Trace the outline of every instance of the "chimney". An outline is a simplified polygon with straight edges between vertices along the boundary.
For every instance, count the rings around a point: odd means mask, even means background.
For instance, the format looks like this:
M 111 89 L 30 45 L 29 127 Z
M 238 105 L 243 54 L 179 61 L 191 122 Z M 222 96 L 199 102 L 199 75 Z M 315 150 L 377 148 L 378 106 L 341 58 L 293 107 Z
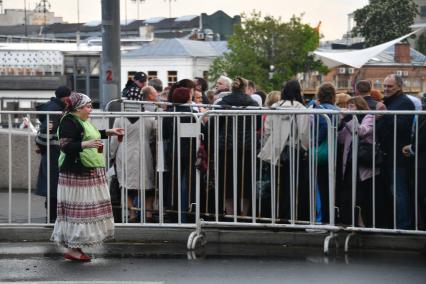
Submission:
M 405 42 L 403 43 L 401 42 L 394 45 L 394 59 L 395 63 L 411 63 L 410 48 L 410 47 L 409 43 Z

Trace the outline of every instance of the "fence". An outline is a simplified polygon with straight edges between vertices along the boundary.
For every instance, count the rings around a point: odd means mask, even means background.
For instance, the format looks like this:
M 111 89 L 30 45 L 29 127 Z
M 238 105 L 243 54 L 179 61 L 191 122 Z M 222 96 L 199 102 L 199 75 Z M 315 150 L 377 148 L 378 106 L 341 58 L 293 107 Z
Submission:
M 318 109 L 228 109 L 210 110 L 201 114 L 191 113 L 191 106 L 177 106 L 174 112 L 105 112 L 92 114 L 92 120 L 100 129 L 113 125 L 125 128 L 126 135 L 121 143 L 115 136 L 105 142 L 105 156 L 111 173 L 113 166 L 108 162 L 114 157 L 120 186 L 115 212 L 118 226 L 151 226 L 196 228 L 188 239 L 188 250 L 205 241 L 204 227 L 268 228 L 322 230 L 331 233 L 324 239 L 324 251 L 328 252 L 330 242 L 340 232 L 348 232 L 344 248 L 348 250 L 351 237 L 357 232 L 372 232 L 426 235 L 424 213 L 425 184 L 419 169 L 424 168 L 424 112 L 384 111 L 338 111 Z M 7 218 L 0 217 L 0 226 L 44 226 L 50 222 L 50 203 L 47 203 L 46 222 L 32 219 L 32 207 L 33 183 L 28 182 L 26 204 L 21 204 L 21 209 L 27 208 L 27 218 L 20 219 L 13 216 L 12 196 L 14 191 L 12 172 L 12 138 L 16 132 L 11 126 L 12 116 L 22 112 L 0 112 L 9 117 L 9 129 L 0 129 L 0 134 L 8 137 L 8 164 L 1 171 L 9 171 Z M 371 156 L 370 164 L 361 163 L 359 149 L 365 151 L 365 144 L 373 145 L 366 150 Z M 401 151 L 402 146 L 412 144 L 412 158 L 405 158 Z M 30 118 L 36 115 L 56 115 L 51 112 L 25 112 Z M 38 172 L 28 164 L 28 180 Z M 130 214 L 135 212 L 137 223 L 131 223 Z M 50 184 L 47 183 L 47 199 L 51 197 Z M 28 137 L 28 154 L 33 150 Z M 402 196 L 401 188 L 410 193 Z M 50 156 L 50 148 L 48 144 L 46 156 Z M 125 102 L 135 105 L 139 102 Z M 117 192 L 111 192 L 113 198 Z

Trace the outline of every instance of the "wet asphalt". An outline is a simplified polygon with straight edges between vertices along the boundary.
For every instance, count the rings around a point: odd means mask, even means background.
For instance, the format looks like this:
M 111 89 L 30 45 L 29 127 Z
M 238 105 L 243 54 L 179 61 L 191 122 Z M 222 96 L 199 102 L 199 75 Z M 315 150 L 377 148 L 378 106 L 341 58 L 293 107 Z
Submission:
M 378 251 L 372 250 L 354 251 L 347 255 L 335 252 L 326 258 L 319 248 L 301 248 L 276 245 L 222 245 L 210 244 L 192 253 L 187 251 L 184 244 L 164 243 L 112 243 L 86 251 L 93 257 L 91 263 L 75 263 L 63 258 L 63 250 L 52 243 L 0 243 L 0 281 L 7 282 L 43 283 L 52 281 L 78 283 L 86 283 L 96 281 L 100 283 L 119 283 L 125 281 L 132 283 L 330 283 L 426 283 L 426 253 L 416 251 Z

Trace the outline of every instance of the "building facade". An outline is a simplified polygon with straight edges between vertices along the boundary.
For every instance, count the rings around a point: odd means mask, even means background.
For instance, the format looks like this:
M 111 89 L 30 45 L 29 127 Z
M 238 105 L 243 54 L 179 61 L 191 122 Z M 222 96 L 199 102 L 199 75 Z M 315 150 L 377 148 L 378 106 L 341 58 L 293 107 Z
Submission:
M 217 41 L 211 42 L 180 39 L 175 38 L 155 41 L 140 48 L 122 54 L 121 63 L 121 82 L 123 89 L 128 79 L 131 79 L 136 72 L 141 71 L 145 72 L 149 78 L 158 78 L 163 82 L 163 86 L 169 86 L 178 81 L 185 78 L 191 79 L 195 77 L 202 77 L 207 78 L 209 69 L 214 59 L 222 55 L 227 49 L 225 41 Z
M 338 92 L 347 93 L 354 93 L 354 83 L 362 79 L 370 80 L 373 84 L 373 88 L 383 92 L 383 82 L 385 77 L 390 74 L 396 74 L 402 77 L 404 81 L 404 91 L 408 93 L 419 94 L 426 92 L 426 56 L 412 48 L 406 43 L 399 43 L 394 46 L 389 48 L 369 61 L 361 68 L 354 68 L 350 66 L 342 65 L 331 69 L 329 73 L 323 75 L 314 72 L 299 74 L 299 78 L 306 94 L 312 96 L 316 93 L 317 89 L 322 82 L 328 81 L 334 83 Z

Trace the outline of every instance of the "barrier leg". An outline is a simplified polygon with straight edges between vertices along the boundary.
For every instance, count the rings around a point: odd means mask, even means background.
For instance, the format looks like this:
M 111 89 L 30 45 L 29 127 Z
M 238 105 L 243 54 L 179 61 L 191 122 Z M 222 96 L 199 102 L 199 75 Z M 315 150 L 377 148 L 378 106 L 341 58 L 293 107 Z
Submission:
M 338 243 L 337 239 L 338 235 L 336 233 L 332 232 L 329 233 L 331 234 L 327 236 L 324 241 L 324 254 L 329 255 L 329 251 L 330 243 L 331 240 L 334 240 L 336 245 L 336 248 L 338 248 Z
M 354 235 L 355 237 L 355 232 L 351 232 L 353 233 L 348 234 L 345 239 L 345 246 L 344 248 L 345 254 L 348 253 L 349 249 L 349 244 L 350 240 Z
M 190 250 L 195 250 L 197 247 L 197 245 L 203 246 L 207 243 L 206 234 L 201 229 L 201 219 L 198 224 L 197 222 L 197 227 L 195 231 L 191 232 L 191 233 L 188 238 L 187 245 L 187 249 Z

